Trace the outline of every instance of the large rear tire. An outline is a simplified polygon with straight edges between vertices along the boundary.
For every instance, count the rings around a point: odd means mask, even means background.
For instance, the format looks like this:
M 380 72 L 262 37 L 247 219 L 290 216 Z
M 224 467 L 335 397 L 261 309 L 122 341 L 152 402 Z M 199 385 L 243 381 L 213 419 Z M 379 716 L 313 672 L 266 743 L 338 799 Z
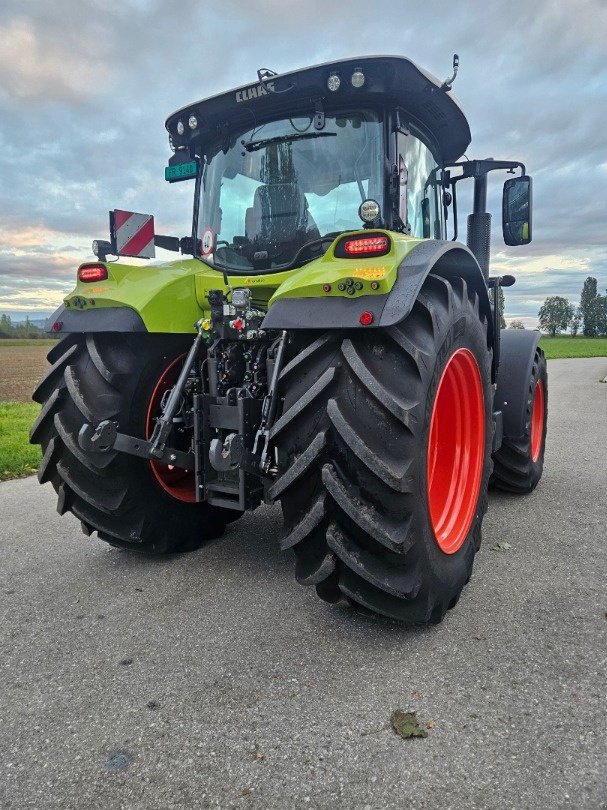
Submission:
M 527 494 L 535 489 L 543 473 L 548 411 L 548 384 L 546 359 L 543 350 L 538 347 L 535 352 L 531 373 L 525 393 L 525 429 L 522 437 L 515 439 L 505 437 L 500 448 L 494 455 L 494 466 L 492 482 L 498 489 L 516 494 Z
M 160 411 L 161 395 L 179 369 L 179 358 L 191 347 L 192 338 L 181 336 L 100 333 L 68 336 L 49 352 L 48 359 L 52 365 L 34 392 L 33 397 L 43 407 L 30 433 L 30 442 L 42 445 L 43 458 L 37 475 L 41 483 L 50 481 L 58 494 L 58 510 L 60 514 L 70 511 L 80 520 L 87 536 L 96 530 L 99 537 L 115 546 L 156 554 L 188 551 L 198 548 L 204 541 L 222 534 L 227 523 L 240 514 L 195 502 L 193 477 L 116 451 L 102 453 L 83 451 L 78 442 L 78 433 L 85 422 L 96 424 L 104 419 L 117 420 L 120 431 L 137 437 L 149 433 L 155 417 Z
M 480 544 L 482 519 L 487 507 L 487 487 L 491 464 L 492 419 L 491 354 L 487 346 L 487 326 L 481 319 L 477 294 L 468 289 L 464 280 L 428 276 L 410 315 L 398 327 L 341 334 L 328 333 L 301 346 L 281 373 L 280 384 L 285 408 L 271 432 L 279 457 L 279 475 L 269 494 L 282 502 L 287 531 L 281 547 L 294 549 L 297 580 L 303 585 L 315 585 L 320 598 L 335 603 L 345 600 L 358 609 L 413 624 L 437 623 L 456 602 L 471 574 L 474 556 Z

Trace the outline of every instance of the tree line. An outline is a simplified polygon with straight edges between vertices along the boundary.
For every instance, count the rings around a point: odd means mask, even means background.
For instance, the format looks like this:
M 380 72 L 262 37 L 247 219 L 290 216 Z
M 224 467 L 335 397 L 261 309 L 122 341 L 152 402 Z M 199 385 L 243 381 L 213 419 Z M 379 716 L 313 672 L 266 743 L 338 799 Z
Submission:
M 575 306 L 562 296 L 548 296 L 538 313 L 540 329 L 554 336 L 569 328 L 572 336 L 576 336 L 580 330 L 587 337 L 607 336 L 607 289 L 605 295 L 598 294 L 597 278 L 587 277 L 583 286 L 579 307 Z M 9 315 L 4 314 L 0 315 L 0 339 L 11 338 L 31 339 L 48 337 L 45 332 L 26 317 L 25 321 L 14 323 Z M 501 328 L 506 328 L 504 316 L 504 293 L 500 286 L 498 302 Z M 524 330 L 524 323 L 519 320 L 512 320 L 507 328 Z
M 43 338 L 47 337 L 46 333 L 39 327 L 30 321 L 29 317 L 26 317 L 25 321 L 14 323 L 9 315 L 3 314 L 0 317 L 0 339 L 13 338 L 26 338 L 30 339 Z
M 568 299 L 561 296 L 550 296 L 546 298 L 538 313 L 540 329 L 552 336 L 559 334 L 569 328 L 572 336 L 576 336 L 580 329 L 585 337 L 607 336 L 607 289 L 605 295 L 598 293 L 597 278 L 587 277 L 583 286 L 579 306 L 575 307 Z

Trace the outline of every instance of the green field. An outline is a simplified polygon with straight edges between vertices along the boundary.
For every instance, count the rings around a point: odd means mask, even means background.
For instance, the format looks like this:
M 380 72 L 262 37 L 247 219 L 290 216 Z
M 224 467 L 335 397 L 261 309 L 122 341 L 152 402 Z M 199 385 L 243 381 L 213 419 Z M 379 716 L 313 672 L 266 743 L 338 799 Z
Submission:
M 540 345 L 546 355 L 547 359 L 570 358 L 607 357 L 607 337 L 595 338 L 589 338 L 581 336 L 572 337 L 570 336 L 559 336 L 553 337 L 543 336 L 540 341 Z
M 0 348 L 4 347 L 23 346 L 51 346 L 56 344 L 57 340 L 50 338 L 32 339 L 22 338 L 4 338 L 0 340 Z
M 29 429 L 37 415 L 40 406 L 29 401 L 37 381 L 47 366 L 45 357 L 48 347 L 56 341 L 9 339 L 0 341 L 0 357 L 3 373 L 0 377 L 0 409 L 0 481 L 32 474 L 36 471 L 40 461 L 40 447 L 29 445 L 28 438 Z M 562 336 L 552 338 L 543 336 L 540 343 L 548 359 L 607 356 L 607 338 L 593 338 Z
M 36 472 L 41 458 L 40 447 L 29 445 L 29 430 L 40 409 L 40 405 L 27 403 L 10 402 L 0 404 L 0 481 L 30 475 Z

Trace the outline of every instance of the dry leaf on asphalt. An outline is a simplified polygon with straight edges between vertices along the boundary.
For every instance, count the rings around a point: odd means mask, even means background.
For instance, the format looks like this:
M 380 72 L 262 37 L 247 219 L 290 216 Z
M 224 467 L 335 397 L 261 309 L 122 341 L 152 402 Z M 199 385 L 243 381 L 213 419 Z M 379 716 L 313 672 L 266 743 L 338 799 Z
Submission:
M 427 737 L 427 732 L 422 728 L 420 728 L 417 716 L 415 712 L 404 712 L 400 710 L 396 710 L 392 712 L 390 720 L 392 727 L 396 733 L 404 739 L 419 737 Z

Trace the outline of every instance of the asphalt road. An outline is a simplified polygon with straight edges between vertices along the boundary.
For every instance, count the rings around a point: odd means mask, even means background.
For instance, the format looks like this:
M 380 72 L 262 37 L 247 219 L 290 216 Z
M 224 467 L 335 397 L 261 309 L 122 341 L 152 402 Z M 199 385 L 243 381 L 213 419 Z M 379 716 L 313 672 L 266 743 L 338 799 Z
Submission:
M 280 511 L 265 508 L 233 525 L 226 536 L 194 554 L 153 561 L 84 537 L 75 518 L 56 516 L 54 492 L 31 479 L 0 484 L 0 807 L 5 808 L 378 808 L 607 808 L 607 384 L 598 383 L 607 373 L 607 359 L 550 361 L 550 419 L 545 475 L 536 492 L 524 498 L 493 495 L 474 575 L 457 607 L 439 627 L 413 631 L 328 606 L 293 581 L 291 559 L 279 554 Z M 423 724 L 430 723 L 427 739 L 402 740 L 386 727 L 393 709 L 415 710 Z M 497 541 L 510 543 L 510 550 L 491 550 Z

